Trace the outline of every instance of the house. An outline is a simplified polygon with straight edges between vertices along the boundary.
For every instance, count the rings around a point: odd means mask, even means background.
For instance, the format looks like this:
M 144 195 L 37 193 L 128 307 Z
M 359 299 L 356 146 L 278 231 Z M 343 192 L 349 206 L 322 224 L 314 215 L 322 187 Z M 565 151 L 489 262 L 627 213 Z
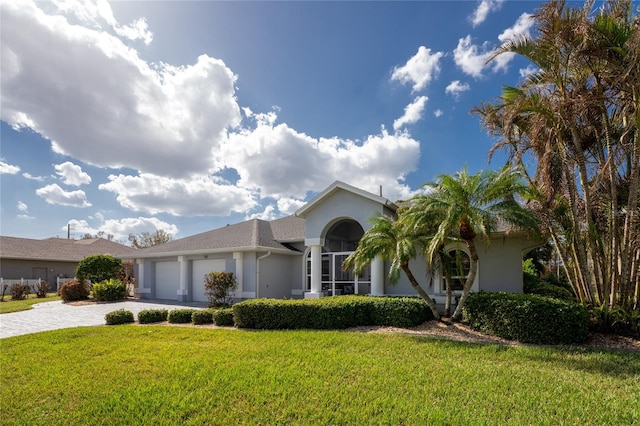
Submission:
M 392 295 L 416 295 L 405 276 L 394 286 L 387 279 L 388 263 L 382 259 L 375 259 L 360 277 L 341 269 L 342 262 L 357 246 L 359 239 L 370 226 L 369 219 L 376 214 L 394 215 L 398 206 L 386 198 L 337 181 L 316 196 L 293 215 L 272 221 L 254 219 L 140 250 L 135 253 L 135 272 L 137 280 L 137 294 L 143 298 L 207 302 L 204 290 L 204 275 L 213 271 L 234 272 L 238 285 L 234 295 L 237 300 L 256 298 L 317 298 L 330 295 L 349 294 Z M 491 245 L 479 244 L 479 268 L 472 290 L 522 292 L 522 254 L 539 245 L 518 233 L 497 232 L 491 236 Z M 436 274 L 430 275 L 423 259 L 415 259 L 410 266 L 423 286 L 440 304 L 444 301 L 444 280 Z M 468 257 L 463 246 L 450 246 L 448 250 L 458 250 Z M 460 283 L 463 277 L 453 277 L 455 283 Z
M 131 259 L 136 250 L 127 246 L 101 238 L 76 240 L 57 238 L 50 238 L 41 240 L 0 236 L 0 275 L 4 280 L 25 279 L 41 279 L 46 281 L 55 288 L 56 278 L 61 277 L 74 277 L 76 267 L 81 260 L 90 255 L 109 255 Z

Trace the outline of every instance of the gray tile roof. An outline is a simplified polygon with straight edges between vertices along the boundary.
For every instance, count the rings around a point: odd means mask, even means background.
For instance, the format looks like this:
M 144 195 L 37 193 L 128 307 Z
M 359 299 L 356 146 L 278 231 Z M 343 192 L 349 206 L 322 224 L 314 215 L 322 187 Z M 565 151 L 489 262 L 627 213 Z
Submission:
M 0 259 L 22 259 L 27 260 L 31 259 L 55 261 L 61 261 L 78 262 L 89 255 L 104 254 L 115 256 L 124 257 L 134 254 L 136 250 L 130 247 L 111 241 L 101 238 L 78 240 L 74 240 L 58 238 L 53 238 L 41 240 L 0 236 Z
M 304 241 L 304 220 L 293 215 L 270 222 L 258 219 L 253 219 L 243 222 L 227 226 L 144 249 L 138 250 L 136 257 L 149 257 L 153 255 L 159 255 L 213 251 L 262 250 L 278 249 L 290 252 L 290 248 L 280 243 Z

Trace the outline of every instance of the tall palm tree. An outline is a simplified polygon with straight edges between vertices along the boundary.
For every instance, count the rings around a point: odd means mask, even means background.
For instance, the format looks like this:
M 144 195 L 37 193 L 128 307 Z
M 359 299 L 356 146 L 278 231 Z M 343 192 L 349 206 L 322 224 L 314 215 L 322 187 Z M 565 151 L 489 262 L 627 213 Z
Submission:
M 433 300 L 420 285 L 410 269 L 409 262 L 417 256 L 419 247 L 424 237 L 411 232 L 403 223 L 395 218 L 382 215 L 378 215 L 371 218 L 372 227 L 364 233 L 355 251 L 346 258 L 342 267 L 347 270 L 352 269 L 358 273 L 362 273 L 363 269 L 374 259 L 379 256 L 391 261 L 389 277 L 391 283 L 397 283 L 400 276 L 400 271 L 404 272 L 413 288 L 427 304 L 436 319 L 440 319 L 440 315 Z
M 537 221 L 533 213 L 517 202 L 515 196 L 526 192 L 528 185 L 522 180 L 519 172 L 508 166 L 499 171 L 482 171 L 470 176 L 466 168 L 453 175 L 440 175 L 436 181 L 424 185 L 427 189 L 425 195 L 418 195 L 412 199 L 406 215 L 405 226 L 414 232 L 418 230 L 426 223 L 432 222 L 434 217 L 439 218 L 439 223 L 425 246 L 426 259 L 435 259 L 446 243 L 452 239 L 458 239 L 465 244 L 469 253 L 470 263 L 469 272 L 463 284 L 462 294 L 452 318 L 456 320 L 461 316 L 461 312 L 477 274 L 478 267 L 477 238 L 489 242 L 490 233 L 497 230 L 499 225 L 503 223 L 527 231 L 532 234 L 538 234 Z

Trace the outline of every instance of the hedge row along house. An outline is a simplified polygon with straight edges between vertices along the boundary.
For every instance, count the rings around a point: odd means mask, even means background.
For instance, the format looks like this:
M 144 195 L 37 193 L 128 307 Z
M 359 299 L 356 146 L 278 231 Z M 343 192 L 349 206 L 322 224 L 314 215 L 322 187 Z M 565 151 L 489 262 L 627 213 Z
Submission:
M 342 263 L 356 248 L 361 237 L 370 226 L 370 218 L 377 214 L 394 216 L 399 207 L 388 199 L 341 182 L 336 181 L 297 211 L 294 215 L 271 221 L 254 219 L 140 250 L 135 251 L 136 292 L 141 298 L 174 300 L 182 302 L 208 301 L 204 291 L 204 275 L 212 271 L 231 272 L 235 274 L 238 286 L 233 296 L 235 300 L 258 298 L 316 298 L 340 294 L 383 295 L 416 295 L 405 276 L 394 286 L 388 280 L 388 261 L 377 257 L 360 276 L 342 268 Z M 522 260 L 525 253 L 540 245 L 522 233 L 501 231 L 492 234 L 490 244 L 479 243 L 479 268 L 471 291 L 489 291 L 522 292 Z M 439 303 L 444 303 L 445 293 L 444 278 L 437 272 L 429 272 L 424 259 L 415 259 L 410 266 L 423 287 Z M 447 250 L 460 250 L 463 257 L 468 255 L 463 245 L 451 245 Z M 455 290 L 464 277 L 453 277 Z

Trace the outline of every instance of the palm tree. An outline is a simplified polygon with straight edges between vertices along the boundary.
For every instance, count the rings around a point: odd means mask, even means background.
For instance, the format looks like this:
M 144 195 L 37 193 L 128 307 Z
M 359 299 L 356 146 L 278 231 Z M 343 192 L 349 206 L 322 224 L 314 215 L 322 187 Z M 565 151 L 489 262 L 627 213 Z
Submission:
M 427 304 L 436 319 L 440 319 L 440 315 L 433 300 L 420 285 L 413 274 L 408 263 L 417 256 L 420 243 L 425 237 L 409 232 L 402 222 L 394 218 L 382 215 L 378 215 L 371 218 L 372 227 L 364 233 L 355 251 L 346 258 L 342 266 L 346 271 L 351 269 L 360 274 L 367 265 L 374 259 L 379 256 L 391 261 L 389 277 L 391 283 L 397 283 L 400 276 L 400 271 L 404 272 L 413 288 Z
M 425 246 L 426 259 L 436 259 L 446 243 L 457 238 L 466 245 L 470 259 L 469 272 L 463 284 L 463 292 L 452 318 L 455 320 L 459 318 L 478 271 L 477 237 L 488 242 L 490 233 L 497 230 L 500 223 L 514 226 L 534 234 L 538 232 L 537 221 L 532 212 L 516 202 L 515 196 L 526 192 L 528 186 L 521 178 L 521 174 L 510 167 L 506 167 L 499 171 L 482 171 L 472 175 L 468 174 L 466 168 L 452 176 L 448 175 L 440 175 L 436 181 L 424 185 L 427 189 L 425 195 L 418 195 L 412 199 L 405 215 L 405 227 L 409 228 L 414 234 L 428 223 L 433 223 L 433 218 L 439 218 L 438 225 Z

